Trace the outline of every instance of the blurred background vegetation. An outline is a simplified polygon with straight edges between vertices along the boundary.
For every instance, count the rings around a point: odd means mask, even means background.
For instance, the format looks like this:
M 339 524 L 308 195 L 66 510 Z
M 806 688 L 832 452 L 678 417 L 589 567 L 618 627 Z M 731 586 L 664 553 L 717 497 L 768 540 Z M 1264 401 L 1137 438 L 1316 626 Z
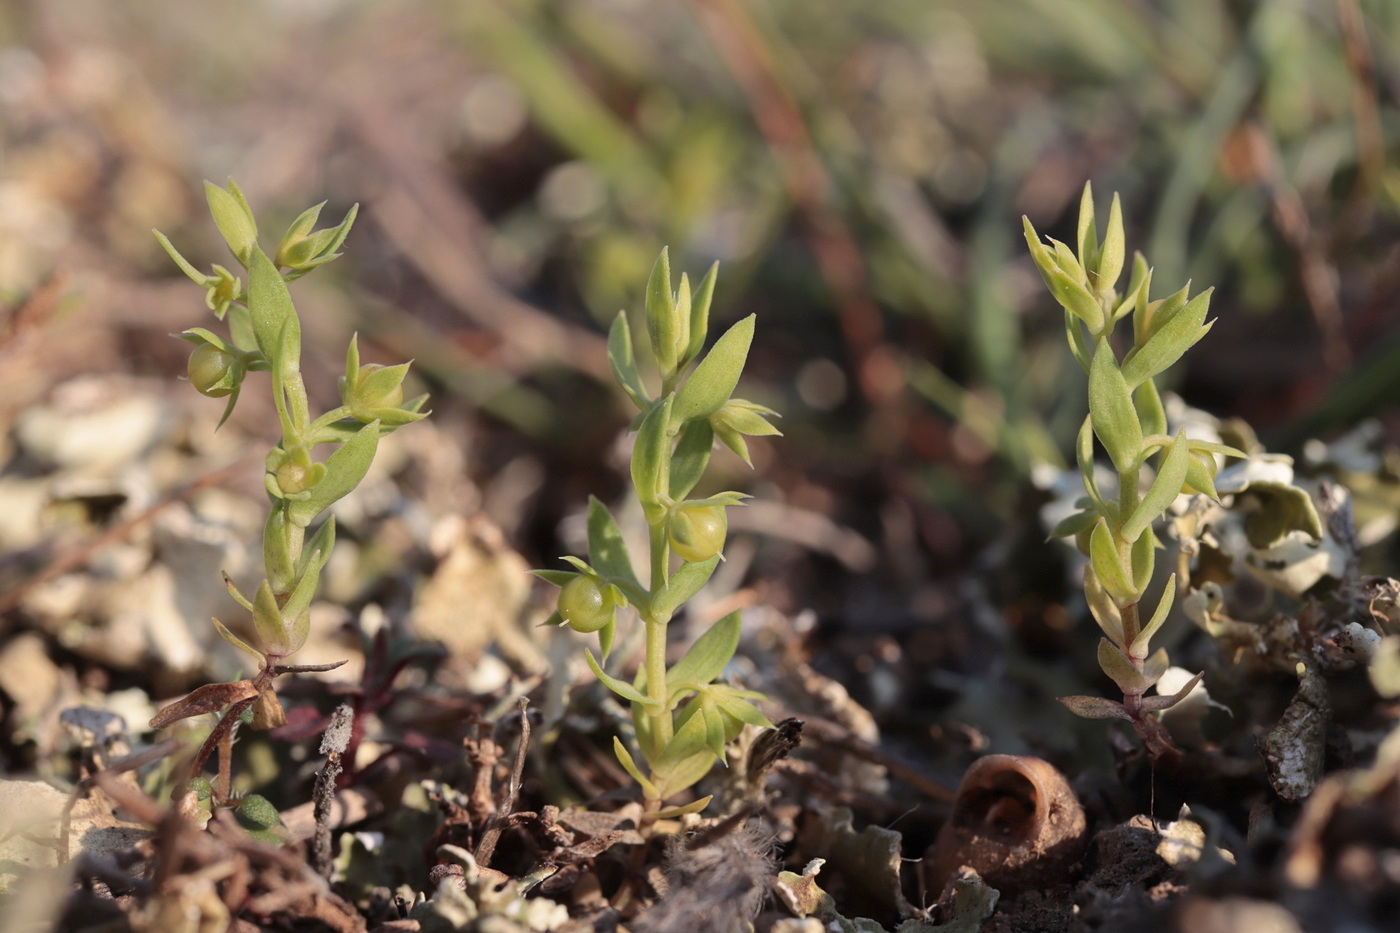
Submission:
M 483 0 L 401 3 L 360 0 L 255 0 L 234 4 L 89 0 L 10 0 L 0 6 L 0 292 L 11 337 L 40 294 L 116 335 L 97 355 L 71 345 L 71 366 L 166 378 L 182 372 L 185 346 L 163 336 L 193 324 L 198 302 L 147 231 L 158 226 L 200 264 L 224 261 L 201 202 L 200 178 L 236 177 L 262 215 L 291 219 L 307 203 L 328 197 L 327 218 L 363 203 L 345 258 L 298 293 L 325 335 L 356 329 L 382 359 L 414 357 L 441 426 L 457 426 L 472 478 L 513 544 L 538 563 L 559 553 L 558 524 L 591 491 L 622 491 L 614 442 L 628 412 L 606 377 L 601 332 L 619 308 L 636 309 L 651 261 L 669 243 L 673 266 L 696 275 L 719 259 L 718 322 L 760 315 L 746 396 L 782 411 L 785 438 L 755 446 L 757 471 L 724 478 L 759 495 L 733 522 L 804 558 L 773 561 L 763 597 L 788 611 L 814 606 L 835 631 L 906 632 L 962 607 L 968 570 L 991 571 L 994 606 L 1062 630 L 1064 611 L 1046 601 L 1016 602 L 1039 585 L 1012 555 L 1039 542 L 1031 467 L 1059 463 L 1082 414 L 1083 378 L 1064 349 L 1062 323 L 1025 254 L 1019 215 L 1067 240 L 1082 184 L 1122 195 L 1131 244 L 1149 256 L 1161 291 L 1216 284 L 1216 330 L 1172 377 L 1191 404 L 1246 419 L 1283 450 L 1375 415 L 1393 427 L 1400 372 L 1396 295 L 1400 285 L 1400 6 L 1387 0 L 715 0 Z M 7 420 L 46 391 L 32 371 L 11 364 L 0 380 Z M 339 339 L 325 339 L 319 364 L 334 373 Z

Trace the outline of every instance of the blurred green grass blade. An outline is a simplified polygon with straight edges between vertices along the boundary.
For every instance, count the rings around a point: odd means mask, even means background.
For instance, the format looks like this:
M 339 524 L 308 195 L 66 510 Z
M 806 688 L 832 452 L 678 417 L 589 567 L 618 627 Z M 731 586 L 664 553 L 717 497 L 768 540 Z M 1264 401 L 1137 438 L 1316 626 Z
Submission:
M 622 121 L 604 106 L 567 64 L 564 56 L 542 39 L 538 24 L 523 23 L 505 4 L 496 0 L 477 0 L 460 5 L 462 31 L 467 40 L 488 58 L 496 68 L 516 82 L 528 100 L 533 117 L 542 128 L 566 148 L 594 165 L 637 204 L 663 188 L 663 181 L 649 153 Z

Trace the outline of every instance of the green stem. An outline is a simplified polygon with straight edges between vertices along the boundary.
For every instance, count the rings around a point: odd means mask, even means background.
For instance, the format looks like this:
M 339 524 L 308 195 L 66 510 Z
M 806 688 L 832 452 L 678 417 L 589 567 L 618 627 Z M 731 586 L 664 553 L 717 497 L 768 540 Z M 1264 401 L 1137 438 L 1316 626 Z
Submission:
M 1125 523 L 1132 514 L 1139 500 L 1139 472 L 1136 468 L 1128 471 L 1119 473 L 1119 506 L 1118 525 Z M 1131 548 L 1132 542 L 1125 542 L 1119 541 L 1120 551 Z
M 285 380 L 289 413 L 295 436 L 299 445 L 306 445 L 309 439 L 310 416 L 308 398 L 304 383 L 299 371 L 299 361 L 290 361 L 287 365 Z
M 660 704 L 654 712 L 650 714 L 653 744 L 658 752 L 670 742 L 673 734 L 673 724 L 670 710 L 666 708 L 667 695 L 666 678 L 666 623 L 646 617 L 646 664 L 648 697 Z
M 294 578 L 296 571 L 296 566 L 299 560 L 304 546 L 305 528 L 291 521 L 286 521 L 284 525 L 287 550 L 293 570 Z M 295 578 L 292 582 L 294 588 L 296 582 Z M 281 596 L 287 594 L 275 594 Z
M 1126 650 L 1136 639 L 1141 630 L 1139 614 L 1139 603 L 1135 602 L 1125 606 L 1120 607 L 1120 614 L 1122 622 L 1124 637 L 1124 656 L 1129 658 L 1133 663 L 1135 667 L 1141 670 L 1142 662 L 1132 657 L 1130 653 Z
M 307 431 L 309 443 L 314 444 L 319 442 L 318 433 L 336 422 L 350 416 L 350 408 L 342 405 L 327 412 L 313 421 Z
M 650 715 L 653 746 L 658 751 L 668 744 L 673 734 L 673 724 L 670 710 L 666 706 L 668 695 L 666 679 L 666 634 L 669 617 L 664 618 L 654 615 L 649 608 L 643 615 L 646 638 L 646 650 L 645 663 L 648 697 L 659 704 Z M 664 523 L 650 526 L 651 596 L 654 597 L 663 591 L 668 581 L 669 547 L 666 538 Z

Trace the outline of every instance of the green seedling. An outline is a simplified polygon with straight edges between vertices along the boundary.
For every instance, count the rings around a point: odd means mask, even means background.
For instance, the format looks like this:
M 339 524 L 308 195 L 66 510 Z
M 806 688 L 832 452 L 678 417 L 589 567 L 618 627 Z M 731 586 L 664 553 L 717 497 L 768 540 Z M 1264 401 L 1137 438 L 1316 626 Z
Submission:
M 702 358 L 718 264 L 712 267 L 693 292 L 685 273 L 673 292 L 668 254 L 663 250 L 650 275 L 645 298 L 647 332 L 659 373 L 659 392 L 650 395 L 637 367 L 627 316 L 621 311 L 611 326 L 607 348 L 613 375 L 641 412 L 633 423 L 637 435 L 631 459 L 631 480 L 649 528 L 649 578 L 646 586 L 639 580 L 615 519 L 599 499 L 591 499 L 588 511 L 588 560 L 564 557 L 574 570 L 539 570 L 536 575 L 561 588 L 551 623 L 598 635 L 601 658 L 587 650 L 588 665 L 607 687 L 630 704 L 638 740 L 640 760 L 616 737 L 613 750 L 623 767 L 641 787 L 653 818 L 703 810 L 709 796 L 683 807 L 663 809 L 662 802 L 696 783 L 707 773 L 746 724 L 771 726 L 754 704 L 762 695 L 717 681 L 736 651 L 740 633 L 739 612 L 730 613 L 701 635 L 677 663 L 667 666 L 667 628 L 679 609 L 703 587 L 719 563 L 727 532 L 726 510 L 747 496 L 729 491 L 697 499 L 688 498 L 706 470 L 716 438 L 752 466 L 745 436 L 779 434 L 768 419 L 777 415 L 770 409 L 732 396 L 746 361 L 754 329 L 753 315 L 733 325 Z M 618 609 L 633 608 L 645 630 L 645 660 L 630 684 L 603 669 L 615 639 Z
M 190 716 L 225 711 L 193 762 L 190 775 L 197 778 L 214 748 L 220 749 L 220 780 L 214 794 L 216 804 L 229 799 L 228 753 L 236 724 L 249 711 L 253 728 L 272 728 L 286 721 L 272 682 L 284 673 L 328 668 L 291 666 L 285 661 L 305 644 L 309 633 L 310 606 L 335 541 L 334 517 L 318 521 L 327 508 L 356 488 L 369 470 L 381 436 L 423 417 L 424 395 L 404 403 L 402 386 L 409 365 L 361 364 L 356 338 L 351 339 L 340 387 L 341 405 L 313 418 L 300 366 L 302 329 L 287 284 L 337 257 L 357 214 L 355 207 L 334 227 L 314 231 L 322 204 L 306 210 L 293 222 L 272 258 L 259 247 L 257 224 L 242 191 L 230 180 L 227 190 L 206 182 L 206 194 L 213 219 L 248 278 L 247 288 L 229 269 L 214 264 L 212 274 L 201 273 L 157 230 L 157 239 L 187 276 L 206 291 L 206 305 L 228 327 L 226 338 L 199 326 L 177 335 L 195 345 L 188 364 L 189 382 L 204 396 L 228 399 L 219 426 L 230 416 L 249 373 L 268 372 L 282 439 L 266 456 L 264 481 L 270 504 L 263 537 L 264 578 L 248 596 L 226 577 L 229 594 L 252 618 L 245 638 L 216 619 L 212 621 L 220 636 L 255 659 L 258 673 L 249 679 L 202 687 L 161 711 L 150 723 L 156 729 Z M 315 456 L 320 448 L 332 448 L 323 460 Z
M 1176 575 L 1170 576 L 1151 615 L 1144 620 L 1140 607 L 1152 578 L 1159 541 L 1152 527 L 1180 494 L 1204 494 L 1216 500 L 1217 455 L 1242 457 L 1246 454 L 1230 446 L 1167 434 L 1166 416 L 1154 380 L 1208 332 L 1214 322 L 1206 322 L 1211 289 L 1190 297 L 1189 284 L 1166 298 L 1150 300 L 1151 270 L 1141 253 L 1135 254 L 1126 295 L 1114 290 L 1126 258 L 1120 202 L 1115 195 L 1103 241 L 1097 238 L 1092 191 L 1086 184 L 1080 206 L 1076 249 L 1054 239 L 1041 240 L 1028 219 L 1023 218 L 1026 243 L 1051 293 L 1064 310 L 1065 328 L 1071 352 L 1088 376 L 1088 413 L 1078 434 L 1076 453 L 1086 492 L 1077 512 L 1052 531 L 1053 536 L 1072 536 L 1088 558 L 1083 585 L 1090 610 L 1103 633 L 1098 650 L 1099 667 L 1123 690 L 1122 702 L 1082 695 L 1060 699 L 1070 710 L 1085 718 L 1126 720 L 1132 724 L 1154 762 L 1170 764 L 1180 757 L 1165 729 L 1152 714 L 1180 703 L 1201 679 L 1199 674 L 1174 695 L 1145 697 L 1170 665 L 1165 648 L 1151 649 L 1150 641 L 1166 620 L 1176 594 Z M 1095 450 L 1106 453 L 1118 478 L 1117 497 L 1104 494 L 1095 478 Z M 1120 359 L 1113 346 L 1115 324 L 1131 315 L 1131 344 Z M 1153 460 L 1151 483 L 1143 482 Z

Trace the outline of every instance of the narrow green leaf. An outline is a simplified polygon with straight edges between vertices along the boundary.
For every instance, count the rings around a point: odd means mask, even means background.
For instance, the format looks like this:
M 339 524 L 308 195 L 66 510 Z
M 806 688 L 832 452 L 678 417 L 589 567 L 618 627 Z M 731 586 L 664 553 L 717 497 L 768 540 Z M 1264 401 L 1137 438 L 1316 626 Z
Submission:
M 1128 288 L 1113 313 L 1113 319 L 1115 323 L 1130 313 L 1134 313 L 1138 307 L 1145 307 L 1145 296 L 1150 288 L 1151 272 L 1146 263 L 1145 259 L 1140 252 L 1135 252 L 1132 272 Z
M 770 417 L 781 417 L 776 411 L 741 399 L 731 399 L 721 410 L 710 418 L 711 423 L 722 422 L 742 434 L 752 436 L 781 436 L 781 432 L 766 419 Z
M 687 804 L 665 808 L 657 811 L 650 817 L 654 820 L 669 820 L 703 811 L 713 799 L 714 795 L 706 795 Z
M 302 212 L 292 223 L 284 234 L 282 242 L 287 243 L 295 239 L 304 238 L 313 230 L 321 212 L 327 202 L 323 201 Z
M 238 195 L 205 181 L 206 197 L 213 219 L 234 256 L 246 267 L 249 263 L 250 255 L 256 247 L 257 233 L 256 226 L 242 194 L 230 179 L 230 189 Z
M 1139 265 L 1145 271 L 1140 287 L 1133 288 L 1133 323 L 1134 345 L 1140 345 L 1145 342 L 1150 321 L 1150 305 L 1151 270 L 1147 265 L 1145 258 L 1140 252 L 1135 254 L 1134 269 L 1134 279 L 1137 280 Z
M 608 340 L 608 360 L 615 378 L 639 409 L 645 411 L 650 407 L 651 403 L 642 382 L 635 358 L 630 330 L 625 312 L 620 311 L 614 319 L 609 331 Z
M 1100 517 L 1099 512 L 1092 510 L 1087 510 L 1074 513 L 1058 523 L 1048 536 L 1052 538 L 1072 536 L 1076 535 L 1083 531 L 1089 530 Z
M 637 782 L 649 799 L 655 799 L 659 796 L 655 785 L 644 776 L 620 738 L 614 735 L 614 743 L 613 747 L 615 756 L 626 772 Z
M 236 635 L 217 619 L 213 617 L 212 621 L 219 635 L 226 641 L 235 647 L 252 655 L 260 661 L 265 660 L 262 652 L 251 646 Z
M 614 645 L 617 629 L 615 614 L 598 632 L 599 644 L 602 662 L 606 663 Z
M 237 347 L 206 328 L 196 327 L 185 330 L 175 337 L 197 346 L 205 344 L 209 344 L 230 353 L 237 352 Z
M 1121 613 L 1117 604 L 1104 589 L 1097 576 L 1091 563 L 1085 569 L 1084 586 L 1085 596 L 1093 617 L 1104 634 L 1116 644 L 1122 646 L 1124 641 Z
M 691 716 L 677 728 L 671 740 L 662 751 L 653 765 L 653 772 L 659 777 L 672 778 L 666 782 L 670 793 L 674 793 L 678 788 L 670 786 L 675 775 L 683 764 L 689 764 L 688 760 L 702 754 L 705 760 L 705 768 L 694 780 L 698 780 L 708 770 L 713 757 L 708 747 L 706 726 L 703 715 L 696 714 Z
M 1113 288 L 1121 274 L 1125 259 L 1125 239 L 1120 199 L 1115 192 L 1111 206 L 1109 218 L 1104 240 L 1098 251 L 1097 262 L 1097 288 L 1104 290 Z
M 692 310 L 691 287 L 687 273 L 682 272 L 674 298 L 675 306 L 674 315 L 678 335 L 676 353 L 678 370 L 688 362 L 687 353 L 691 342 L 690 325 Z
M 634 687 L 618 678 L 606 673 L 594 657 L 590 650 L 585 649 L 586 660 L 590 668 L 598 679 L 613 692 L 649 710 L 653 709 L 658 705 L 656 701 L 651 700 Z
M 741 623 L 740 612 L 736 610 L 726 615 L 695 641 L 688 651 L 668 672 L 667 682 L 691 681 L 702 684 L 708 684 L 721 674 L 734 655 L 739 642 Z
M 153 233 L 162 247 L 183 272 L 194 282 L 204 288 L 210 277 L 198 270 L 181 255 L 167 237 L 158 230 L 152 229 Z
M 706 744 L 717 760 L 721 763 L 727 765 L 724 754 L 726 742 L 725 722 L 712 702 L 702 698 L 700 702 L 700 714 L 704 716 L 706 731 Z
M 1159 394 L 1153 380 L 1149 379 L 1142 382 L 1134 392 L 1133 396 L 1134 406 L 1138 416 L 1142 432 L 1145 436 L 1165 434 L 1167 427 L 1166 414 Z
M 1050 273 L 1057 266 L 1049 251 L 1038 235 L 1028 217 L 1023 215 L 1023 233 L 1028 249 L 1037 268 L 1048 286 Z
M 245 597 L 234 583 L 227 573 L 223 573 L 223 578 L 228 592 L 240 606 L 248 612 L 252 612 L 253 608 L 252 601 Z
M 685 361 L 696 359 L 702 350 L 708 333 L 709 313 L 717 278 L 719 264 L 717 260 L 711 266 L 696 288 L 690 306 L 689 343 L 685 355 Z
M 290 644 L 289 635 L 280 609 L 267 581 L 263 580 L 256 593 L 253 602 L 253 613 L 255 626 L 259 636 L 270 653 L 284 655 L 290 652 Z
M 1094 528 L 1090 540 L 1090 558 L 1096 575 L 1103 587 L 1120 606 L 1126 605 L 1134 600 L 1137 592 L 1128 574 L 1119 558 L 1113 542 L 1113 537 L 1104 521 L 1100 521 Z
M 748 494 L 735 491 L 723 491 L 703 499 L 685 500 L 677 505 L 684 508 L 715 506 L 729 506 L 740 505 L 744 499 L 751 498 Z
M 1100 513 L 1108 515 L 1108 508 L 1098 488 L 1094 473 L 1093 439 L 1092 414 L 1083 420 L 1076 442 L 1076 459 L 1086 491 Z
M 1068 310 L 1064 310 L 1066 338 L 1074 357 L 1086 374 L 1090 371 L 1091 360 L 1091 349 L 1083 328 L 1083 324 L 1079 318 Z
M 648 332 L 656 361 L 663 374 L 668 376 L 676 370 L 680 355 L 689 343 L 689 335 L 683 333 L 677 315 L 677 307 L 670 283 L 671 277 L 668 249 L 664 247 L 652 268 L 645 293 L 645 306 Z M 688 329 L 688 312 L 685 324 Z
M 538 569 L 529 571 L 531 574 L 553 585 L 561 588 L 569 582 L 576 578 L 579 574 L 574 572 L 553 570 Z
M 1094 432 L 1109 455 L 1119 473 L 1127 472 L 1138 455 L 1142 445 L 1142 431 L 1127 383 L 1119 369 L 1112 349 L 1107 339 L 1101 338 L 1098 342 L 1089 373 L 1089 405 Z
M 597 577 L 602 576 L 585 561 L 573 556 L 566 555 L 560 558 L 577 568 L 579 572 L 590 576 Z
M 295 570 L 288 547 L 286 532 L 286 520 L 284 507 L 279 501 L 271 507 L 264 529 L 263 542 L 264 565 L 270 585 L 275 593 L 284 593 L 293 587 L 295 576 Z
M 282 607 L 282 613 L 285 618 L 295 620 L 308 608 L 319 584 L 320 573 L 329 557 L 329 552 L 310 550 L 310 560 L 305 572 L 300 576 L 294 589 Z
M 334 229 L 334 233 L 325 249 L 325 254 L 336 254 L 347 238 L 357 217 L 359 204 L 357 201 L 351 207 L 338 225 Z
M 663 400 L 654 404 L 641 423 L 634 446 L 630 467 L 633 486 L 651 522 L 654 511 L 660 508 L 660 497 L 668 489 L 669 445 L 668 425 L 671 419 L 675 396 L 669 395 Z
M 1229 457 L 1244 459 L 1249 455 L 1242 450 L 1227 444 L 1191 439 L 1190 446 L 1193 451 L 1200 452 L 1204 451 Z
M 706 561 L 694 563 L 688 562 L 683 563 L 670 578 L 663 589 L 654 596 L 650 607 L 654 615 L 668 617 L 678 608 L 695 595 L 706 583 L 720 562 L 720 557 L 717 555 Z
M 678 425 L 695 418 L 706 418 L 720 409 L 733 393 L 748 355 L 755 324 L 755 315 L 750 315 L 734 325 L 718 340 L 677 393 L 674 409 L 671 416 L 672 422 Z
M 710 460 L 714 437 L 714 432 L 709 420 L 697 419 L 685 423 L 680 432 L 679 440 L 672 455 L 670 467 L 669 495 L 674 499 L 683 499 L 691 491 L 702 476 Z
M 1134 598 L 1140 597 L 1150 583 L 1155 563 L 1155 554 L 1157 543 L 1156 535 L 1148 528 L 1132 543 L 1130 554 L 1132 579 L 1134 587 Z
M 617 524 L 607 507 L 598 498 L 590 496 L 587 523 L 590 563 L 604 576 L 621 578 L 639 587 L 625 542 Z
M 1121 374 L 1130 387 L 1135 387 L 1167 369 L 1207 332 L 1204 323 L 1213 289 L 1207 289 L 1193 299 L 1180 311 L 1159 327 L 1125 362 Z
M 1214 478 L 1216 463 L 1212 454 L 1203 452 L 1199 453 L 1193 450 L 1188 468 L 1184 492 L 1193 492 L 1207 495 L 1212 499 L 1218 501 L 1219 495 L 1214 484 Z
M 1172 574 L 1166 584 L 1154 614 L 1129 647 L 1129 652 L 1132 657 L 1142 659 L 1147 656 L 1151 639 L 1166 621 L 1174 601 L 1176 589 L 1176 574 Z
M 1075 255 L 1074 251 L 1067 245 L 1053 238 L 1047 238 L 1052 249 L 1051 253 L 1057 269 L 1079 285 L 1087 289 L 1089 285 L 1086 271 Z
M 1156 476 L 1151 486 L 1124 523 L 1120 532 L 1123 538 L 1135 541 L 1155 520 L 1163 514 L 1181 492 L 1186 480 L 1191 458 L 1184 427 L 1182 428 L 1162 459 Z
M 1087 270 L 1093 266 L 1098 247 L 1094 214 L 1095 210 L 1091 184 L 1086 182 L 1081 195 L 1077 225 L 1077 255 L 1082 266 Z
M 304 500 L 287 502 L 288 520 L 305 527 L 322 511 L 354 489 L 365 476 L 374 458 L 379 438 L 379 421 L 373 421 L 365 426 L 346 442 L 325 461 L 326 473 L 323 479 L 309 490 L 310 496 Z
M 284 328 L 289 318 L 296 322 L 296 313 L 286 284 L 269 258 L 259 249 L 253 249 L 248 260 L 249 284 L 248 307 L 258 348 L 273 366 L 275 372 L 284 374 L 285 368 L 299 360 L 300 327 L 299 321 L 288 330 L 284 342 Z
M 773 724 L 765 715 L 750 702 L 730 694 L 722 694 L 715 699 L 717 707 L 731 717 L 741 723 L 752 725 L 762 728 L 772 728 Z
M 317 530 L 310 540 L 305 542 L 302 552 L 298 560 L 295 573 L 298 578 L 307 572 L 313 560 L 312 555 L 318 551 L 323 555 L 320 559 L 323 566 L 328 559 L 335 542 L 336 526 L 334 516 L 330 516 Z
M 1102 331 L 1105 323 L 1102 308 L 1086 287 L 1058 268 L 1054 268 L 1045 276 L 1052 295 L 1061 306 L 1084 322 L 1096 335 Z

